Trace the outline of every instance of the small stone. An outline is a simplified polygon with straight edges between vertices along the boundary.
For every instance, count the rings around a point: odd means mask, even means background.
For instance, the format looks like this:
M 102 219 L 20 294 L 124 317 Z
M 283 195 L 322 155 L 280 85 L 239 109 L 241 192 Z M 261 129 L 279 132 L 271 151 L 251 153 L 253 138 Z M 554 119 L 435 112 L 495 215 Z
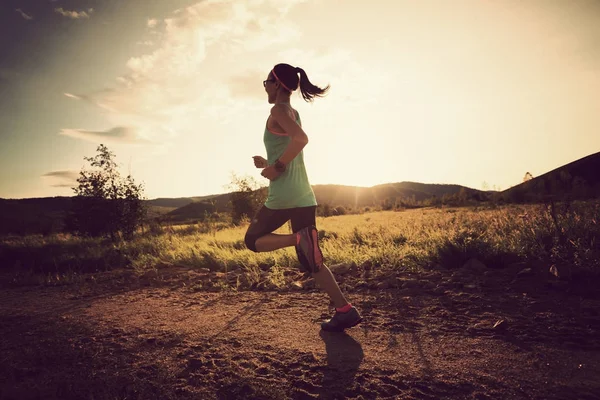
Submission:
M 507 324 L 506 320 L 503 319 L 501 320 L 496 321 L 492 328 L 494 330 L 499 331 L 504 330 L 506 329 L 508 324 Z
M 559 279 L 568 280 L 571 278 L 571 270 L 570 266 L 563 264 L 553 264 L 549 269 L 549 273 L 555 277 Z
M 295 290 L 301 290 L 303 287 L 302 282 L 298 281 L 295 281 L 291 283 L 291 288 Z
M 341 275 L 345 274 L 349 272 L 353 264 L 349 263 L 340 263 L 330 266 L 329 268 L 333 274 L 340 275 Z
M 532 268 L 524 268 L 524 269 L 517 273 L 517 277 L 522 277 L 533 276 L 534 274 Z

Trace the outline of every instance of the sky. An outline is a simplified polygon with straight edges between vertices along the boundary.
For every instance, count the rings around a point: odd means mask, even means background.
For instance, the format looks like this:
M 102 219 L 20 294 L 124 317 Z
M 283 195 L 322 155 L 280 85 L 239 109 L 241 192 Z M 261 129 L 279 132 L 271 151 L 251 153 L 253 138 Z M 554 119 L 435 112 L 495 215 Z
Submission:
M 199 196 L 226 192 L 232 176 L 253 176 L 262 186 L 268 183 L 253 165 L 252 155 L 265 155 L 263 132 L 270 108 L 262 83 L 274 65 L 282 62 L 303 68 L 315 85 L 331 85 L 327 96 L 306 104 L 298 93 L 292 96 L 292 105 L 299 111 L 309 142 L 303 151 L 311 183 L 365 186 L 404 181 L 457 184 L 477 189 L 505 189 L 520 183 L 527 171 L 536 176 L 600 150 L 600 1 L 592 0 L 452 0 L 372 0 L 368 2 L 351 0 L 2 0 L 0 7 L 0 198 L 71 196 L 78 174 L 102 142 L 114 153 L 123 173 L 144 184 L 146 198 Z

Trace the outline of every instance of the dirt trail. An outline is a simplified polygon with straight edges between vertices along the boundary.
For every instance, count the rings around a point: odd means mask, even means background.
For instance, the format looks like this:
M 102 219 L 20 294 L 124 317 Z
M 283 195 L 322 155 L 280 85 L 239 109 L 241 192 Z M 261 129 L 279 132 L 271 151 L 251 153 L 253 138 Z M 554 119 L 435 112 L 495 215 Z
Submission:
M 4 290 L 0 297 L 0 399 L 61 398 L 120 399 L 345 399 L 600 399 L 600 301 L 596 298 L 585 298 L 539 286 L 526 291 L 512 280 L 495 277 L 496 286 L 461 284 L 449 274 L 438 273 L 404 278 L 413 282 L 403 289 L 361 290 L 350 294 L 352 302 L 361 309 L 365 323 L 344 333 L 326 333 L 319 331 L 319 322 L 330 313 L 326 297 L 317 291 L 293 292 L 192 292 L 179 286 L 97 290 L 83 294 L 68 287 Z

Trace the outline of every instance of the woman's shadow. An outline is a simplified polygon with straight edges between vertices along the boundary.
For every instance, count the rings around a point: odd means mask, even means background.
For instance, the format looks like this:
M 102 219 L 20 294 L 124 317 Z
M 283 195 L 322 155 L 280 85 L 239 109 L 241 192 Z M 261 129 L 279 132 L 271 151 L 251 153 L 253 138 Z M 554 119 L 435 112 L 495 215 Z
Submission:
M 364 357 L 362 346 L 354 339 L 344 332 L 333 332 L 321 331 L 320 335 L 325 343 L 327 358 L 327 366 L 324 371 L 323 380 L 321 388 L 320 398 L 327 399 L 345 398 L 348 390 L 354 387 L 354 377 Z

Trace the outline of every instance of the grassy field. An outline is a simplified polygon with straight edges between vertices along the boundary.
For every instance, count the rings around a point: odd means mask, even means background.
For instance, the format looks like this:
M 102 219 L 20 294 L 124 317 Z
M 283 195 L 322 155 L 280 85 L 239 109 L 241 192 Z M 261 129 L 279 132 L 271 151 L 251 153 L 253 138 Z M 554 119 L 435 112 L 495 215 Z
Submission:
M 459 267 L 473 256 L 491 268 L 518 262 L 542 262 L 548 265 L 567 265 L 575 276 L 597 275 L 600 271 L 600 202 L 583 202 L 564 205 L 533 205 L 475 208 L 432 208 L 401 211 L 384 211 L 316 219 L 327 264 L 352 263 L 360 265 L 368 261 L 380 271 L 388 273 L 398 270 L 416 270 L 438 266 L 449 268 Z M 243 239 L 247 225 L 233 226 L 223 222 L 156 228 L 131 241 L 114 244 L 103 240 L 81 238 L 63 234 L 48 236 L 7 237 L 0 239 L 1 283 L 7 285 L 48 284 L 53 285 L 73 282 L 103 271 L 125 269 L 141 274 L 174 266 L 222 272 L 236 271 L 243 279 L 236 281 L 234 287 L 255 286 L 265 275 L 274 286 L 285 286 L 298 277 L 291 273 L 299 265 L 293 248 L 267 253 L 254 253 L 246 249 Z M 277 232 L 288 233 L 290 228 L 286 225 Z

